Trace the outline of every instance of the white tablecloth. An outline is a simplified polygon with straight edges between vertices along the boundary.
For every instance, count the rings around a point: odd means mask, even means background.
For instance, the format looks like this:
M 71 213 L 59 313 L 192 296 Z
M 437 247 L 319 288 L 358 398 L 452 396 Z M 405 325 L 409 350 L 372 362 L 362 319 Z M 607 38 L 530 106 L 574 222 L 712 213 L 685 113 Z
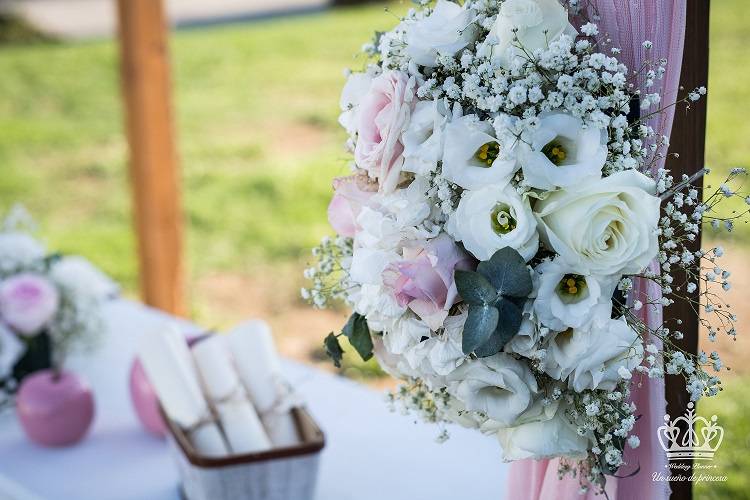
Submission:
M 322 453 L 317 500 L 433 500 L 470 498 L 476 500 L 501 500 L 508 466 L 501 463 L 499 446 L 495 440 L 458 427 L 449 427 L 451 438 L 441 445 L 436 442 L 437 426 L 414 423 L 414 418 L 390 412 L 383 400 L 383 395 L 354 382 L 289 361 L 284 365 L 288 377 L 303 395 L 311 412 L 326 433 L 327 443 Z M 12 411 L 0 416 L 0 500 L 21 498 L 23 489 L 32 494 L 25 497 L 55 500 L 177 500 L 178 477 L 164 442 L 143 432 L 129 402 L 128 375 L 137 337 L 172 318 L 133 302 L 119 300 L 108 305 L 106 311 L 108 328 L 102 346 L 89 356 L 70 359 L 69 367 L 87 378 L 93 387 L 97 404 L 95 424 L 84 441 L 70 448 L 50 449 L 35 446 L 25 438 Z M 184 328 L 198 330 L 196 326 L 183 322 Z

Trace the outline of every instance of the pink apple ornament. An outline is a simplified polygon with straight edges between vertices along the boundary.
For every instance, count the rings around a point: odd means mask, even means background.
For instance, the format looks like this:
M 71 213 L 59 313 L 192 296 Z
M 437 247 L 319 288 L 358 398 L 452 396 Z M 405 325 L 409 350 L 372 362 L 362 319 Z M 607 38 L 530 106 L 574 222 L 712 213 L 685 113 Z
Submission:
M 165 437 L 167 432 L 167 428 L 159 410 L 159 404 L 157 396 L 139 360 L 136 358 L 131 366 L 129 382 L 129 386 L 132 404 L 139 420 L 144 428 L 150 433 L 158 437 Z
M 93 421 L 95 411 L 93 395 L 88 383 L 76 374 L 68 371 L 42 370 L 28 376 L 23 380 L 16 399 L 17 414 L 23 429 L 31 441 L 44 446 L 53 447 L 69 446 L 78 442 L 85 436 Z

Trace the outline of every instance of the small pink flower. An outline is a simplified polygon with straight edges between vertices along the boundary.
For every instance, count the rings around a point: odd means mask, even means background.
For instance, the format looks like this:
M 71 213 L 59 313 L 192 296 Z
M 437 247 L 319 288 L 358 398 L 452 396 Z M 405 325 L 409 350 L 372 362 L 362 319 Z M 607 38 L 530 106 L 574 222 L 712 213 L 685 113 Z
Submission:
M 57 311 L 59 306 L 59 293 L 53 284 L 45 278 L 38 275 L 28 273 L 14 276 L 0 283 L 0 319 L 19 334 L 30 336 L 36 335 L 44 328 Z
M 358 229 L 356 219 L 363 206 L 367 205 L 370 199 L 375 193 L 377 186 L 373 183 L 369 183 L 365 175 L 354 175 L 335 179 L 333 184 L 335 193 L 328 207 L 328 219 L 330 224 L 339 235 L 347 237 L 354 237 Z
M 410 121 L 411 113 L 417 101 L 415 79 L 404 73 L 396 71 L 386 71 L 373 79 L 369 90 L 360 103 L 357 115 L 357 129 L 358 135 L 355 151 L 356 164 L 378 180 L 382 192 L 392 192 L 399 183 L 404 148 L 400 137 Z
M 403 260 L 391 264 L 385 269 L 383 279 L 385 285 L 391 289 L 398 303 L 402 306 L 406 306 L 416 314 L 433 330 L 439 330 L 457 298 L 457 293 L 454 277 L 454 269 L 470 269 L 474 262 L 470 256 L 458 247 L 447 234 L 441 235 L 421 245 L 404 249 Z

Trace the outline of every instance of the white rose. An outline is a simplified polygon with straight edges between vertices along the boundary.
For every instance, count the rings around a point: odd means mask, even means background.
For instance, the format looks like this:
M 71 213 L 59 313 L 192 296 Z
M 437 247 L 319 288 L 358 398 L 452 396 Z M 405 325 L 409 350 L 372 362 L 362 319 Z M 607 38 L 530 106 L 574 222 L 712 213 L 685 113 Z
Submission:
M 378 180 L 380 191 L 388 193 L 394 191 L 401 180 L 401 169 L 403 162 L 403 146 L 401 136 L 408 125 L 412 111 L 416 103 L 416 81 L 414 77 L 399 71 L 387 71 L 372 79 L 368 90 L 357 105 L 356 118 L 356 130 L 357 136 L 354 154 L 357 166 L 367 171 L 370 177 Z
M 503 66 L 509 66 L 512 59 L 523 54 L 522 50 L 516 46 L 520 45 L 527 53 L 532 53 L 537 49 L 545 49 L 549 44 L 564 35 L 574 39 L 577 35 L 577 31 L 568 20 L 567 10 L 556 0 L 506 0 L 502 5 L 496 21 L 490 31 L 490 36 L 494 36 L 498 43 L 493 48 L 493 55 L 498 57 Z
M 565 413 L 566 407 L 561 404 L 550 418 L 528 422 L 517 426 L 497 430 L 497 437 L 503 449 L 503 460 L 507 462 L 525 459 L 539 459 L 563 456 L 571 458 L 582 458 L 586 455 L 589 445 L 589 437 L 578 435 L 576 427 Z
M 383 285 L 382 274 L 386 267 L 391 263 L 399 259 L 399 255 L 395 251 L 372 248 L 354 248 L 349 273 L 351 280 L 359 284 Z
M 339 122 L 347 131 L 351 135 L 355 135 L 357 128 L 357 111 L 360 103 L 369 90 L 374 75 L 369 72 L 354 72 L 349 75 L 342 91 L 340 99 L 340 107 L 342 111 L 339 117 Z
M 570 328 L 579 328 L 591 319 L 594 308 L 598 305 L 603 305 L 608 315 L 611 311 L 612 305 L 611 298 L 619 276 L 597 276 L 576 274 L 568 264 L 558 257 L 554 260 L 542 262 L 536 267 L 534 276 L 536 295 L 533 304 L 533 309 L 536 316 L 542 324 L 551 329 L 560 331 Z
M 569 387 L 577 392 L 588 389 L 613 390 L 622 377 L 618 372 L 622 368 L 631 371 L 640 364 L 643 356 L 643 347 L 637 333 L 630 327 L 625 319 L 611 319 L 605 311 L 599 311 L 594 319 L 582 329 L 571 329 L 551 335 L 547 348 L 547 352 L 542 368 L 549 376 L 562 381 L 567 380 Z
M 352 292 L 349 296 L 349 300 L 352 302 L 354 310 L 367 318 L 368 325 L 372 331 L 382 332 L 384 331 L 406 312 L 406 308 L 399 305 L 395 299 L 384 286 L 372 284 L 362 284 L 358 289 Z
M 477 36 L 477 29 L 473 24 L 476 14 L 472 9 L 464 9 L 459 5 L 453 2 L 445 0 L 438 0 L 433 12 L 428 16 L 407 25 L 406 30 L 406 51 L 415 63 L 423 66 L 432 67 L 436 66 L 437 55 L 443 54 L 452 56 L 475 41 Z
M 464 192 L 456 211 L 452 214 L 447 227 L 448 232 L 458 241 L 462 241 L 466 249 L 481 261 L 487 260 L 498 250 L 505 247 L 515 248 L 528 262 L 537 252 L 539 244 L 536 221 L 530 207 L 528 199 L 522 199 L 511 185 L 503 186 L 488 186 L 480 190 Z
M 500 353 L 492 356 L 475 360 L 468 360 L 448 376 L 449 381 L 448 390 L 464 404 L 468 410 L 480 412 L 503 425 L 509 426 L 530 407 L 538 390 L 536 379 L 527 365 L 504 353 Z
M 550 190 L 556 187 L 573 186 L 588 180 L 599 179 L 607 157 L 607 135 L 603 130 L 592 127 L 584 128 L 581 119 L 565 113 L 555 112 L 541 117 L 539 128 L 531 132 L 528 143 L 524 142 L 519 146 L 519 158 L 524 175 L 524 179 L 527 184 L 538 189 Z
M 81 256 L 68 256 L 62 258 L 54 264 L 50 272 L 50 278 L 60 286 L 72 291 L 77 296 L 88 296 L 99 300 L 113 297 L 119 290 L 119 286 L 89 261 Z
M 443 331 L 434 334 L 425 323 L 407 313 L 400 319 L 394 322 L 393 326 L 388 328 L 383 337 L 384 344 L 390 353 L 400 356 L 407 367 L 400 363 L 401 369 L 417 374 L 431 387 L 441 387 L 446 385 L 445 376 L 452 372 L 466 360 L 461 347 L 462 333 L 467 314 L 465 312 L 459 315 L 446 318 Z
M 602 179 L 551 193 L 546 199 L 538 201 L 534 208 L 539 224 L 541 236 L 546 245 L 555 251 L 579 274 L 607 275 L 622 274 L 636 274 L 646 267 L 658 252 L 657 230 L 660 213 L 660 199 L 654 195 L 655 185 L 653 180 L 634 170 L 626 170 Z
M 372 335 L 373 349 L 373 353 L 379 365 L 383 370 L 394 378 L 403 380 L 412 377 L 419 377 L 418 373 L 411 369 L 402 356 L 391 353 L 384 345 L 384 337 L 380 335 Z
M 404 162 L 402 170 L 422 175 L 426 175 L 434 170 L 443 156 L 444 132 L 448 117 L 448 113 L 441 101 L 421 101 L 416 103 L 409 125 L 402 137 Z
M 468 314 L 465 311 L 458 315 L 450 316 L 445 320 L 443 332 L 430 338 L 426 342 L 429 347 L 429 359 L 431 366 L 435 373 L 444 376 L 448 375 L 456 369 L 465 361 L 466 357 L 462 349 L 462 334 L 464 325 Z
M 511 151 L 507 151 L 495 136 L 493 126 L 488 122 L 479 120 L 476 115 L 467 115 L 462 117 L 457 117 L 446 126 L 442 176 L 448 180 L 466 189 L 478 189 L 491 184 L 507 184 L 517 168 L 517 163 L 514 155 Z
M 401 319 L 397 320 L 392 327 L 387 329 L 384 333 L 383 340 L 385 346 L 391 354 L 401 355 L 420 344 L 422 338 L 429 337 L 431 332 L 429 327 L 415 316 L 405 315 Z M 419 363 L 410 363 L 415 369 Z

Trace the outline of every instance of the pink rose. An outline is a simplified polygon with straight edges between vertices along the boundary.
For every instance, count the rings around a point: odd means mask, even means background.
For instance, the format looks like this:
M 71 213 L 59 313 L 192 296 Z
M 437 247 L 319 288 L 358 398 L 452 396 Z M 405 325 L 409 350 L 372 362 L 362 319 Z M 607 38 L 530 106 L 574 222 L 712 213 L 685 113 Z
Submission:
M 399 183 L 404 147 L 401 141 L 401 136 L 409 122 L 412 111 L 416 103 L 415 79 L 399 71 L 386 71 L 373 79 L 368 92 L 361 101 L 357 114 L 357 128 L 358 136 L 355 151 L 355 158 L 357 165 L 379 181 L 381 192 L 392 192 Z
M 363 175 L 355 175 L 335 179 L 333 183 L 335 193 L 328 207 L 328 221 L 338 235 L 349 237 L 354 237 L 358 229 L 356 219 L 363 206 L 367 205 L 370 199 L 378 188 L 373 183 L 369 183 L 367 177 Z
M 398 303 L 402 306 L 407 306 L 416 314 L 433 330 L 439 330 L 457 298 L 457 291 L 454 279 L 454 269 L 470 269 L 474 262 L 468 254 L 459 248 L 447 234 L 441 235 L 421 245 L 404 249 L 402 261 L 390 264 L 385 270 L 383 277 L 384 284 L 391 289 Z
M 50 281 L 41 276 L 33 274 L 19 274 L 0 283 L 0 317 L 7 325 L 20 334 L 30 336 L 37 334 L 51 319 L 58 309 L 60 299 L 58 291 Z

